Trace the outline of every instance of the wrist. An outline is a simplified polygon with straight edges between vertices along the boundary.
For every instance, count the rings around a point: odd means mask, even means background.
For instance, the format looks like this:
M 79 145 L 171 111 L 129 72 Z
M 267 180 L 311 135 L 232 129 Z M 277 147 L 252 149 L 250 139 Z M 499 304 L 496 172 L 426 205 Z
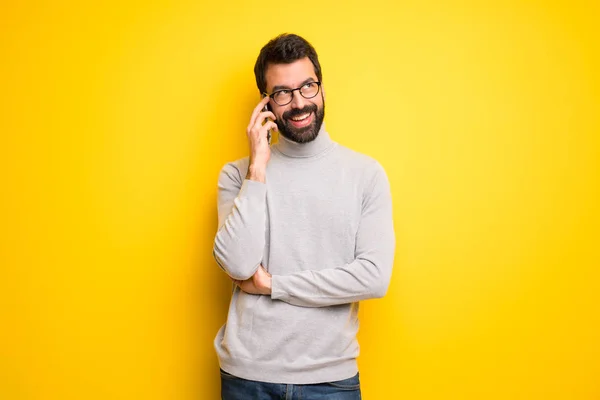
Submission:
M 272 281 L 272 275 L 269 273 L 261 266 L 261 271 L 259 280 L 258 280 L 256 285 L 260 293 L 261 294 L 266 295 L 270 295 L 271 293 Z
M 266 295 L 270 295 L 271 294 L 272 282 L 272 275 L 265 270 L 261 280 L 260 282 L 261 290 L 262 294 Z
M 260 182 L 265 183 L 266 171 L 266 166 L 249 165 L 248 172 L 247 171 L 246 179 L 252 180 Z
M 272 291 L 272 278 L 270 274 L 267 277 L 266 281 L 265 279 L 265 285 L 264 292 L 265 290 L 265 295 L 271 295 Z

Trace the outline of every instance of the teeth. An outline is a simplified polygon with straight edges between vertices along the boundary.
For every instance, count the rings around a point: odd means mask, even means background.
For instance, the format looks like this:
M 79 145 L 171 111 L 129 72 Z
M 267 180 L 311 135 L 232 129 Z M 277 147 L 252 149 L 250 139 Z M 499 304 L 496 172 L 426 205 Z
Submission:
M 294 121 L 300 121 L 305 119 L 311 114 L 309 113 L 303 115 L 298 117 L 292 118 Z

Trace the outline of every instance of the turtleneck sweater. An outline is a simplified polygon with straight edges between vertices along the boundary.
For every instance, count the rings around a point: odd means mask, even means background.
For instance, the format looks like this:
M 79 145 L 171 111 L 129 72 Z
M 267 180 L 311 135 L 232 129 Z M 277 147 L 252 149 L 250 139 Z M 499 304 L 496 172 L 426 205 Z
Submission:
M 382 297 L 386 292 L 391 276 L 395 246 L 390 189 L 385 171 L 376 160 L 337 144 L 331 139 L 323 124 L 316 138 L 308 143 L 298 144 L 280 135 L 278 143 L 271 146 L 272 154 L 267 166 L 265 183 L 246 179 L 249 163 L 248 157 L 226 164 L 221 170 L 218 181 L 218 230 L 215 238 L 213 254 L 219 266 L 232 278 L 242 280 L 250 278 L 261 265 L 272 275 L 272 292 L 270 296 L 247 294 L 234 284 L 226 323 L 219 330 L 214 342 L 221 369 L 240 378 L 274 383 L 303 384 L 328 382 L 350 378 L 356 374 L 359 346 L 356 337 L 358 329 L 358 301 Z

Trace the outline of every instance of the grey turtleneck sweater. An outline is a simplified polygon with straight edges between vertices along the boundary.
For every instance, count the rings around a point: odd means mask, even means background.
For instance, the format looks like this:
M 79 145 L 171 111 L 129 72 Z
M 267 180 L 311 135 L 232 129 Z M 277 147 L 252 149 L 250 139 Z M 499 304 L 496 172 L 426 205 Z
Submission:
M 389 183 L 383 168 L 373 159 L 332 142 L 323 124 L 316 140 L 306 144 L 298 144 L 280 136 L 278 143 L 272 146 L 272 155 L 267 167 L 265 184 L 245 179 L 249 162 L 247 157 L 224 165 L 218 180 L 218 230 L 214 244 L 214 255 L 217 262 L 230 277 L 243 280 L 251 277 L 261 264 L 272 274 L 272 292 L 271 296 L 247 294 L 234 286 L 226 324 L 218 332 L 214 343 L 222 370 L 242 378 L 266 382 L 298 384 L 318 383 L 345 379 L 356 375 L 359 348 L 356 338 L 358 327 L 358 301 L 382 296 L 386 293 L 392 270 L 395 244 Z

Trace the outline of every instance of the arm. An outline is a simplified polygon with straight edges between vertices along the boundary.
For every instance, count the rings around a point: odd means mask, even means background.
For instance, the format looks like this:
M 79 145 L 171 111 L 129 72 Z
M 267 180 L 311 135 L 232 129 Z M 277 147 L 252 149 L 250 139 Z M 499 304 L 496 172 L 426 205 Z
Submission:
M 372 298 L 379 298 L 385 296 L 391 277 L 395 246 L 395 236 L 393 227 L 391 194 L 388 180 L 383 168 L 379 167 L 370 185 L 363 197 L 362 214 L 356 238 L 355 258 L 351 263 L 333 268 L 301 271 L 290 275 L 273 275 L 271 279 L 271 297 L 294 305 L 308 307 L 321 307 L 349 303 Z
M 213 254 L 220 267 L 232 278 L 244 280 L 252 276 L 260 264 L 262 259 L 265 243 L 266 221 L 266 184 L 261 182 L 249 179 L 241 179 L 239 170 L 232 164 L 227 164 L 220 173 L 218 184 L 218 221 L 219 227 L 214 242 Z
M 266 222 L 266 187 L 265 180 L 267 164 L 270 158 L 270 150 L 267 137 L 268 129 L 276 129 L 276 124 L 267 118 L 276 118 L 272 112 L 260 112 L 269 100 L 267 96 L 254 109 L 247 130 L 250 152 L 248 169 L 242 168 L 238 165 L 230 164 L 225 165 L 220 174 L 218 184 L 218 229 L 214 243 L 213 256 L 221 268 L 234 280 L 245 280 L 251 277 L 257 270 L 262 260 L 265 244 Z M 245 179 L 241 179 L 242 173 L 246 174 Z

